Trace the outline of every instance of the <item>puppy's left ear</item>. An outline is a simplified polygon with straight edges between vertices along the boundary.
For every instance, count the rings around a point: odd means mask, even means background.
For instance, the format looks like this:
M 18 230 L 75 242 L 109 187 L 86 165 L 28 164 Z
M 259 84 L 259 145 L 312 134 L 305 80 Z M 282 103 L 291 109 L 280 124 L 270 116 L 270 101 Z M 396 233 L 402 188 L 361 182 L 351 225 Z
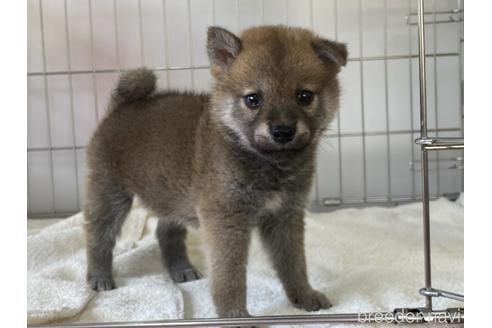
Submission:
M 348 51 L 345 44 L 337 42 L 324 39 L 319 39 L 312 42 L 312 46 L 314 50 L 321 59 L 325 60 L 329 60 L 335 63 L 340 66 L 345 66 L 347 62 Z
M 223 28 L 213 26 L 208 29 L 207 51 L 212 67 L 220 68 L 223 71 L 227 71 L 230 66 L 242 49 L 242 45 L 240 39 L 234 35 L 234 34 Z

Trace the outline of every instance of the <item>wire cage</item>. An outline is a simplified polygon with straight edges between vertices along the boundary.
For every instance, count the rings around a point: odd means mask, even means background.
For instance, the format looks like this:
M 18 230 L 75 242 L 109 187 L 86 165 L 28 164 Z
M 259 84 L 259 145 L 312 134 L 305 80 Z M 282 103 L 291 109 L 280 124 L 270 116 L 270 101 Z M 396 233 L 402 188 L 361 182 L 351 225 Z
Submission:
M 186 89 L 198 91 L 208 91 L 211 78 L 205 48 L 206 27 L 219 24 L 235 33 L 254 25 L 273 24 L 307 27 L 323 36 L 348 43 L 349 64 L 341 72 L 342 95 L 340 112 L 324 137 L 318 157 L 317 174 L 310 198 L 311 210 L 323 210 L 343 206 L 387 205 L 423 199 L 426 278 L 422 294 L 427 297 L 426 310 L 432 311 L 431 297 L 443 296 L 463 300 L 461 295 L 433 289 L 430 280 L 430 254 L 428 200 L 441 195 L 453 197 L 463 191 L 463 4 L 460 0 L 386 0 L 186 0 L 28 0 L 28 195 L 27 214 L 29 218 L 60 217 L 79 212 L 84 201 L 85 147 L 98 122 L 104 115 L 110 94 L 120 71 L 145 65 L 155 71 L 161 88 Z M 281 323 L 354 322 L 355 314 L 336 315 L 265 317 L 250 322 L 246 319 L 187 321 L 153 324 L 147 323 L 146 327 Z M 130 327 L 136 324 L 122 323 L 110 327 Z M 443 311 L 445 316 L 451 316 L 451 311 Z M 408 313 L 408 308 L 397 313 Z
M 28 0 L 28 217 L 62 217 L 79 211 L 84 201 L 85 146 L 97 123 L 104 115 L 110 92 L 116 82 L 119 70 L 146 65 L 158 73 L 160 87 L 204 91 L 209 89 L 210 77 L 205 49 L 206 26 L 219 25 L 236 32 L 253 25 L 270 24 L 284 24 L 310 28 L 324 36 L 346 42 L 350 52 L 349 63 L 341 73 L 342 95 L 340 113 L 325 136 L 319 154 L 317 175 L 311 196 L 311 207 L 319 209 L 343 205 L 392 204 L 396 202 L 418 200 L 421 196 L 419 153 L 413 142 L 419 135 L 418 108 L 419 104 L 417 51 L 416 2 L 405 0 L 334 1 L 239 0 L 235 1 L 213 0 L 139 0 L 122 1 L 104 0 Z M 442 137 L 459 137 L 463 136 L 462 65 L 462 2 L 450 0 L 426 1 L 429 119 L 429 132 Z M 442 152 L 430 156 L 430 197 L 456 194 L 463 190 L 463 153 Z

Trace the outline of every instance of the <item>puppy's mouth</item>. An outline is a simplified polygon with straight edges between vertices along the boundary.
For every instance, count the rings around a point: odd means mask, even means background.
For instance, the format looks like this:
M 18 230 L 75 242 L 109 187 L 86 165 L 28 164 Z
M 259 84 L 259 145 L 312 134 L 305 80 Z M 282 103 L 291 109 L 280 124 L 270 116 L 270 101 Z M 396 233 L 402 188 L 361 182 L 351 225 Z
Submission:
M 309 136 L 307 134 L 298 136 L 293 140 L 285 144 L 275 142 L 270 138 L 263 135 L 255 135 L 253 145 L 255 149 L 261 153 L 266 155 L 283 154 L 296 154 L 302 152 L 310 143 Z

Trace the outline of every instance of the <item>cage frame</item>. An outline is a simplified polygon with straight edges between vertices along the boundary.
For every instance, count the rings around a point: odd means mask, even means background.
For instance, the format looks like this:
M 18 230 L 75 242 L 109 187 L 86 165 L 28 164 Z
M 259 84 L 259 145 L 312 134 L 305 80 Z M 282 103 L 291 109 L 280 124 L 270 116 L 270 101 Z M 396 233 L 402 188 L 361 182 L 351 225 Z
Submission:
M 423 242 L 424 262 L 424 287 L 418 291 L 425 298 L 425 306 L 420 308 L 397 308 L 392 311 L 382 312 L 349 313 L 335 314 L 297 315 L 256 316 L 237 318 L 204 318 L 138 322 L 114 322 L 92 323 L 57 324 L 27 325 L 28 328 L 143 328 L 178 327 L 200 327 L 268 324 L 268 325 L 291 324 L 369 323 L 464 323 L 464 307 L 435 310 L 432 305 L 432 299 L 436 297 L 442 297 L 464 302 L 464 295 L 438 289 L 432 287 L 431 250 L 430 222 L 429 165 L 428 153 L 432 151 L 464 149 L 464 138 L 446 138 L 429 136 L 427 111 L 426 78 L 425 21 L 424 0 L 416 0 L 418 2 L 417 11 L 418 47 L 420 109 L 420 137 L 415 140 L 415 144 L 420 147 L 421 157 L 422 207 Z M 46 63 L 44 59 L 43 74 L 46 84 Z M 72 70 L 68 69 L 70 88 Z M 76 157 L 75 138 L 73 149 Z M 434 10 L 434 24 L 436 14 Z M 73 119 L 73 105 L 72 107 L 72 121 Z M 70 52 L 66 55 L 70 58 Z M 94 74 L 94 70 L 88 72 Z M 45 48 L 43 43 L 43 53 Z M 193 57 L 191 61 L 193 67 Z
M 351 132 L 341 132 L 340 114 L 333 123 L 336 132 L 324 134 L 323 138 L 331 142 L 335 148 L 333 166 L 338 172 L 338 179 L 326 196 L 322 188 L 320 170 L 316 174 L 308 209 L 312 211 L 324 211 L 336 208 L 368 206 L 391 206 L 418 201 L 420 197 L 417 184 L 419 179 L 417 153 L 413 149 L 414 140 L 421 131 L 417 130 L 413 95 L 416 94 L 414 84 L 413 59 L 419 56 L 412 51 L 412 23 L 405 19 L 408 26 L 408 54 L 389 52 L 388 23 L 388 0 L 384 0 L 384 40 L 381 54 L 373 55 L 364 54 L 363 11 L 363 0 L 358 0 L 354 13 L 358 16 L 359 28 L 358 53 L 347 59 L 358 67 L 358 80 L 354 82 L 359 86 L 360 110 L 353 111 L 353 115 L 361 116 L 355 120 L 360 127 Z M 27 73 L 28 78 L 40 78 L 40 97 L 44 97 L 44 101 L 46 126 L 39 126 L 45 134 L 46 141 L 39 144 L 28 144 L 27 150 L 28 154 L 28 199 L 27 216 L 34 219 L 72 216 L 80 211 L 83 195 L 81 174 L 84 170 L 82 160 L 86 140 L 80 142 L 74 130 L 76 113 L 74 107 L 76 91 L 76 79 L 81 76 L 89 78 L 88 83 L 92 85 L 93 101 L 96 123 L 102 116 L 100 93 L 97 89 L 98 78 L 106 74 L 121 72 L 123 63 L 118 29 L 122 24 L 118 16 L 117 0 L 109 1 L 114 17 L 109 23 L 114 31 L 114 68 L 99 67 L 95 58 L 95 35 L 94 0 L 88 0 L 88 42 L 90 46 L 89 61 L 84 68 L 78 68 L 71 63 L 74 52 L 70 48 L 75 36 L 71 34 L 67 0 L 62 0 L 64 19 L 60 28 L 65 30 L 64 40 L 66 55 L 67 68 L 49 69 L 46 56 L 50 47 L 44 27 L 48 25 L 43 18 L 43 0 L 31 0 L 37 3 L 39 14 L 41 65 L 36 69 Z M 404 115 L 410 115 L 409 126 L 390 129 L 389 118 L 389 62 L 408 59 L 409 113 L 404 110 Z M 371 128 L 364 121 L 364 104 L 370 101 L 364 91 L 365 63 L 384 63 L 384 90 L 378 90 L 384 93 L 385 101 L 381 114 L 386 116 L 386 126 Z M 189 81 L 192 88 L 196 84 L 195 77 L 201 71 L 208 70 L 211 66 L 198 63 L 194 57 L 191 27 L 193 23 L 189 16 L 184 22 L 190 32 L 184 41 L 189 43 L 190 64 L 170 65 L 168 18 L 169 9 L 166 0 L 162 0 L 162 26 L 164 49 L 164 62 L 150 68 L 155 72 L 164 73 L 163 78 L 169 87 L 170 75 L 179 72 L 188 72 L 191 76 Z M 437 164 L 432 180 L 436 187 L 431 193 L 432 200 L 442 195 L 454 200 L 463 188 L 462 165 L 452 165 L 463 156 L 459 154 L 457 158 L 431 157 L 431 164 Z M 66 141 L 61 143 L 56 139 L 56 115 L 50 114 L 56 106 L 49 97 L 52 80 L 61 77 L 67 78 L 67 102 L 66 123 L 71 126 L 71 132 L 65 136 Z M 408 143 L 400 141 L 398 146 L 410 151 L 408 162 L 410 172 L 407 191 L 398 191 L 392 183 L 396 177 L 390 172 L 394 170 L 393 158 L 390 147 L 397 144 L 400 136 L 408 137 Z M 438 53 L 436 45 L 436 16 L 447 15 L 450 11 L 437 11 L 434 3 L 434 11 L 425 13 L 428 19 L 433 12 L 435 16 L 424 24 L 434 24 L 434 53 L 425 56 L 434 62 L 434 94 L 438 89 L 436 65 L 438 59 L 458 57 L 459 81 L 463 80 L 462 71 L 462 49 L 448 49 Z M 347 192 L 348 179 L 343 177 L 346 170 L 343 166 L 344 150 L 349 141 L 352 146 L 361 147 L 357 181 L 359 193 Z M 381 178 L 387 180 L 380 191 L 371 190 L 370 171 L 370 155 L 367 150 L 373 145 L 376 137 L 386 146 L 381 152 L 381 164 L 388 168 L 388 172 L 379 172 Z M 460 121 L 443 127 L 438 123 L 439 109 L 437 96 L 434 100 L 436 126 L 427 130 L 437 135 L 463 133 L 463 96 L 461 91 L 456 102 L 460 104 Z M 138 40 L 135 41 L 139 65 L 146 65 L 144 36 L 142 18 L 142 0 L 135 0 L 135 10 L 138 14 Z M 45 174 L 49 188 L 42 187 L 44 203 L 40 206 L 29 200 L 35 199 L 33 192 L 39 194 L 39 173 L 33 173 L 40 156 L 48 162 Z M 446 169 L 448 174 L 453 174 L 456 189 L 443 193 L 440 186 L 441 174 Z M 73 176 L 65 182 L 58 177 L 60 157 L 68 156 L 73 163 L 66 163 L 62 169 L 68 169 Z M 338 10 L 342 7 L 337 0 L 333 0 L 334 40 L 339 38 Z M 66 183 L 70 183 L 70 206 L 62 205 L 60 191 Z M 309 15 L 305 23 L 314 28 L 314 0 L 307 0 Z M 238 31 L 241 27 L 241 0 L 236 0 L 235 11 Z M 217 23 L 217 0 L 211 0 L 212 25 Z M 260 23 L 265 24 L 265 0 L 261 0 Z M 408 0 L 408 14 L 404 17 L 415 17 L 412 4 L 414 0 Z M 286 14 L 285 23 L 290 25 L 289 0 L 285 0 Z M 183 1 L 188 17 L 191 11 L 191 0 Z M 456 15 L 462 15 L 462 0 L 456 0 L 457 4 Z M 440 165 L 450 161 L 450 166 L 443 169 Z M 458 44 L 464 41 L 458 36 Z M 32 157 L 33 167 L 29 164 Z

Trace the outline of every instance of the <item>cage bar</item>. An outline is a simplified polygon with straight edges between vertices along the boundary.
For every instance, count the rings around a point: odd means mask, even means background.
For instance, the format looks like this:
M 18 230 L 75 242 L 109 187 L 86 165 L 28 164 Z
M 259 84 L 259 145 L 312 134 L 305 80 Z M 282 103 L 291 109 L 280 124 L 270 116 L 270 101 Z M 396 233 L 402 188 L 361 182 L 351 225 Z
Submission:
M 438 82 L 437 59 L 436 55 L 437 49 L 437 39 L 436 16 L 436 11 L 437 9 L 436 4 L 436 0 L 433 0 L 432 4 L 433 6 L 433 66 L 434 88 L 434 105 L 435 125 L 437 130 L 439 127 L 439 112 L 438 91 Z M 440 194 L 440 170 L 438 164 L 436 175 L 436 185 L 437 193 Z M 439 151 L 436 154 L 437 161 L 439 162 Z M 436 136 L 439 137 L 439 131 L 436 131 Z
M 77 207 L 81 208 L 80 203 L 79 173 L 78 162 L 78 157 L 76 147 L 76 135 L 75 131 L 76 127 L 75 121 L 73 87 L 73 79 L 71 73 L 68 76 L 69 93 L 70 105 L 70 114 L 72 135 L 72 148 L 74 160 L 75 178 L 76 185 L 75 187 L 76 191 L 76 195 Z M 64 0 L 63 4 L 64 6 L 64 15 L 65 17 L 64 24 L 66 39 L 66 43 L 67 47 L 66 51 L 67 55 L 67 59 L 68 71 L 71 71 L 71 65 L 72 57 L 71 59 L 70 38 L 70 33 L 68 19 L 67 0 Z
M 212 25 L 215 26 L 216 24 L 216 1 L 214 0 L 212 0 Z
M 265 24 L 265 5 L 264 0 L 261 0 L 261 9 L 260 16 L 261 14 L 260 21 L 262 25 Z
M 357 313 L 335 314 L 301 315 L 263 316 L 258 316 L 246 318 L 211 318 L 197 319 L 141 322 L 137 323 L 129 322 L 105 323 L 71 324 L 37 325 L 30 325 L 29 328 L 41 328 L 45 327 L 58 328 L 133 328 L 131 327 L 146 328 L 181 327 L 221 327 L 245 325 L 270 325 L 293 324 L 301 325 L 304 324 L 347 324 L 351 323 L 366 324 L 383 323 L 387 324 L 402 323 L 416 323 L 435 322 L 439 321 L 445 323 L 464 323 L 464 312 L 459 309 L 449 309 L 438 311 L 426 312 L 421 309 L 396 309 L 391 312 L 377 312 Z
M 453 10 L 443 11 L 435 12 L 437 11 L 425 12 L 424 15 L 434 15 L 434 14 L 447 16 L 447 19 L 434 20 L 428 21 L 424 21 L 424 24 L 440 24 L 453 23 L 462 22 L 463 20 L 462 13 L 463 15 L 463 10 L 459 8 Z M 412 18 L 419 15 L 417 13 L 408 13 L 405 17 L 406 23 L 409 25 L 415 25 L 415 26 L 419 24 L 417 17 L 417 22 L 412 22 Z
M 458 25 L 457 39 L 458 55 L 458 68 L 459 72 L 458 72 L 460 87 L 459 99 L 460 103 L 460 107 L 459 120 L 461 124 L 461 136 L 464 136 L 464 89 L 463 66 L 463 56 L 462 43 L 464 42 L 463 33 L 463 22 L 459 22 Z M 457 0 L 457 8 L 463 12 L 463 0 Z M 462 172 L 460 181 L 461 183 L 460 190 L 464 190 L 464 174 Z
M 422 179 L 423 226 L 424 256 L 425 288 L 431 288 L 431 273 L 430 228 L 429 215 L 430 217 L 429 199 L 428 152 L 423 146 L 421 151 Z M 419 0 L 418 5 L 418 38 L 419 60 L 419 81 L 420 103 L 420 118 L 421 138 L 423 139 L 427 138 L 427 98 L 426 87 L 425 36 L 424 11 L 424 0 Z M 432 299 L 430 296 L 426 296 L 426 308 L 432 310 Z
M 140 57 L 142 65 L 143 66 L 145 66 L 145 62 L 144 39 L 143 27 L 142 8 L 142 1 L 138 0 L 138 13 L 139 33 L 139 37 Z
M 425 39 L 424 4 L 423 0 L 419 0 L 418 9 L 419 62 L 420 93 L 421 97 L 420 102 L 421 138 L 416 140 L 416 144 L 421 145 L 421 155 L 423 195 L 422 201 L 423 205 L 423 228 L 424 250 L 424 261 L 425 287 L 418 291 L 425 297 L 426 303 L 426 308 L 432 312 L 432 297 L 443 297 L 457 300 L 464 301 L 464 296 L 459 294 L 436 289 L 432 288 L 431 271 L 431 251 L 429 197 L 428 153 L 428 150 L 453 149 L 464 149 L 464 143 L 462 139 L 454 138 L 429 138 L 427 135 L 427 127 L 426 84 Z
M 85 70 L 81 69 L 79 70 L 74 70 L 70 71 L 66 70 L 62 70 L 46 72 L 28 72 L 26 76 L 41 76 L 66 75 L 70 74 L 74 75 L 81 74 L 96 74 L 117 73 L 121 72 L 121 69 L 93 69 Z M 392 60 L 412 58 L 417 58 L 417 55 L 394 55 L 392 56 L 386 56 L 388 57 L 380 56 L 354 57 L 348 58 L 347 62 L 353 62 L 362 61 L 366 62 L 369 61 Z M 211 67 L 207 65 L 181 66 L 170 66 L 161 67 L 157 66 L 148 68 L 154 71 L 172 71 L 205 69 L 209 69 Z M 459 56 L 459 53 L 438 53 L 435 57 L 450 57 Z M 427 55 L 428 57 L 432 57 L 434 55 Z
M 118 16 L 117 1 L 113 0 L 113 6 L 114 18 L 113 23 L 114 31 L 115 49 L 116 69 L 114 72 L 121 72 L 121 67 L 119 47 L 119 30 L 118 32 L 119 27 L 118 20 Z
M 94 35 L 93 17 L 92 6 L 92 0 L 88 0 L 89 20 L 89 32 L 90 38 L 91 60 L 91 65 L 92 71 L 91 73 L 93 89 L 94 102 L 94 106 L 96 121 L 98 123 L 100 119 L 98 107 L 98 98 L 97 87 L 95 71 L 95 58 Z
M 414 143 L 413 136 L 414 126 L 415 124 L 413 116 L 413 108 L 414 104 L 413 99 L 413 80 L 412 57 L 412 30 L 410 24 L 408 27 L 408 55 L 409 53 L 408 59 L 409 81 L 409 99 L 410 107 L 409 105 L 410 111 L 410 126 L 411 132 L 410 136 L 411 152 L 411 158 L 412 162 L 415 162 L 415 154 L 413 150 Z M 412 173 L 412 194 L 414 199 L 416 199 L 416 186 L 415 175 L 416 174 Z M 408 12 L 412 11 L 411 10 L 411 1 L 413 0 L 408 0 Z
M 188 36 L 189 50 L 189 54 L 190 66 L 193 67 L 194 65 L 193 47 L 192 32 L 192 27 L 191 8 L 191 4 L 190 0 L 187 0 L 187 16 Z M 191 84 L 191 88 L 194 89 L 195 87 L 195 74 L 194 69 L 190 69 Z
M 391 154 L 390 150 L 391 144 L 390 132 L 389 111 L 389 102 L 388 79 L 388 59 L 387 61 L 388 53 L 388 15 L 387 0 L 384 0 L 384 58 L 384 71 L 385 103 L 386 132 L 387 174 L 387 198 L 389 203 L 392 199 L 391 178 Z
M 362 134 L 361 138 L 362 142 L 362 151 L 363 173 L 363 189 L 364 193 L 363 200 L 365 203 L 367 200 L 367 166 L 366 143 L 366 137 L 365 120 L 364 83 L 364 76 L 363 72 L 364 68 L 362 57 L 363 59 L 363 30 L 362 25 L 363 21 L 362 18 L 363 14 L 362 9 L 362 0 L 359 0 L 358 3 L 359 9 L 358 13 L 359 33 L 359 51 L 361 60 L 359 62 L 359 76 L 361 95 L 360 112 L 361 110 L 361 130 Z
M 318 171 L 316 168 L 315 173 L 314 179 L 315 195 L 315 203 L 318 207 L 321 203 L 320 199 L 319 176 Z M 314 14 L 313 9 L 314 11 L 313 4 L 313 0 L 309 0 L 309 21 L 310 29 L 313 30 L 314 28 Z M 262 0 L 262 4 L 263 2 L 263 0 Z
M 166 80 L 167 86 L 169 89 L 170 85 L 170 75 L 169 54 L 169 42 L 168 29 L 167 22 L 168 24 L 167 15 L 167 5 L 166 0 L 162 0 L 163 12 L 163 31 L 165 58 L 165 67 L 164 69 L 166 73 Z
M 460 148 L 460 146 L 463 142 L 463 138 L 443 138 L 445 137 L 437 139 L 425 139 L 424 141 L 420 141 L 420 138 L 416 139 L 418 143 L 425 143 L 429 145 L 439 146 L 443 146 L 450 143 L 454 146 L 451 148 Z M 31 147 L 27 148 L 27 152 L 53 151 L 66 150 L 70 150 L 74 148 L 70 146 L 54 146 L 52 147 Z M 390 132 L 390 135 L 396 135 L 417 133 L 419 130 L 395 130 Z M 385 136 L 387 131 L 375 131 L 373 132 L 366 132 L 365 135 L 368 136 Z M 363 133 L 340 133 L 340 137 L 361 137 Z M 461 128 L 458 127 L 454 128 L 447 128 L 439 129 L 440 132 L 459 132 Z M 333 139 L 338 138 L 338 134 L 331 134 L 322 136 L 322 138 L 327 139 Z M 75 146 L 75 149 L 82 150 L 86 148 L 86 146 Z M 434 132 L 439 130 L 433 129 L 429 129 L 429 132 Z M 434 144 L 438 141 L 435 140 L 439 140 L 439 144 Z M 412 141 L 412 145 L 415 143 Z
M 236 28 L 238 33 L 241 29 L 241 16 L 240 5 L 239 0 L 236 0 L 235 4 L 236 6 L 237 24 Z
M 46 55 L 45 35 L 44 30 L 43 7 L 43 0 L 38 0 L 39 7 L 40 21 L 41 38 L 42 50 L 42 60 L 44 89 L 45 104 L 46 110 L 47 123 L 48 145 L 49 146 L 50 170 L 51 183 L 52 209 L 53 213 L 56 213 L 57 208 L 56 207 L 55 187 L 54 176 L 53 152 L 51 149 L 53 148 L 52 143 L 52 125 L 50 111 L 50 106 L 48 89 L 49 87 L 48 81 L 46 73 L 47 72 Z
M 343 194 L 343 188 L 342 165 L 342 150 L 341 135 L 341 131 L 340 112 L 338 112 L 336 117 L 337 129 L 338 154 L 338 166 L 339 188 L 339 193 L 340 205 L 344 204 L 343 199 L 344 199 Z M 334 0 L 334 33 L 335 41 L 339 41 L 338 38 L 338 0 Z

